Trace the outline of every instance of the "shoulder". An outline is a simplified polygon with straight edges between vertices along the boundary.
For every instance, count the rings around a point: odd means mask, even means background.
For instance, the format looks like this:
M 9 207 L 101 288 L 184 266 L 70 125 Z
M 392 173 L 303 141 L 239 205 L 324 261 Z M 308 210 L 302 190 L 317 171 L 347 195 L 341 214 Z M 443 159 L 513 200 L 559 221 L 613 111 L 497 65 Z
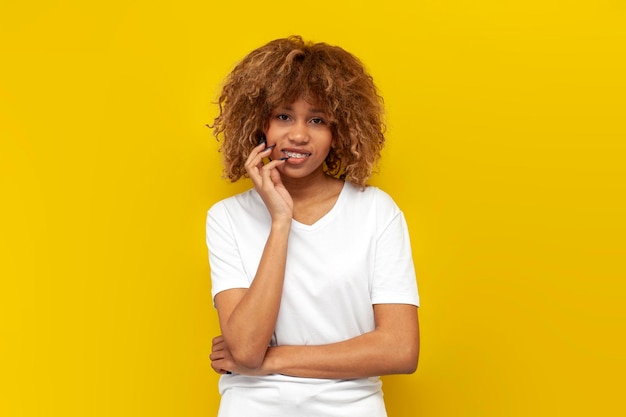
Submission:
M 345 199 L 343 202 L 343 221 L 352 224 L 357 224 L 359 228 L 373 227 L 376 235 L 380 235 L 391 224 L 399 219 L 403 218 L 402 212 L 389 194 L 377 187 L 373 186 L 368 186 L 364 188 L 354 185 L 350 183 L 346 183 L 345 194 Z
M 391 196 L 381 189 L 375 186 L 367 186 L 363 188 L 350 183 L 346 183 L 348 198 L 360 206 L 367 209 L 374 210 L 383 216 L 394 216 L 401 211 Z
M 209 215 L 233 211 L 244 210 L 250 209 L 255 207 L 260 203 L 262 203 L 260 197 L 254 188 L 253 188 L 238 194 L 237 194 L 219 201 L 213 204 L 208 211 Z
M 233 219 L 239 219 L 249 217 L 254 217 L 263 216 L 267 210 L 256 190 L 252 188 L 246 191 L 216 202 L 209 209 L 207 215 L 207 222 L 215 222 L 222 223 L 226 221 L 230 222 Z

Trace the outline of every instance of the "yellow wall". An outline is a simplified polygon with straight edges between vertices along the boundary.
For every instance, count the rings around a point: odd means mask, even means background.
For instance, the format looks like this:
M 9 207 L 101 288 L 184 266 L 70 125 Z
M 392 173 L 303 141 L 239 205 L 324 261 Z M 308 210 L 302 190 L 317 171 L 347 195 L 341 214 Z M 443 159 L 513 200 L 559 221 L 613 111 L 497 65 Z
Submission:
M 423 305 L 421 309 L 423 349 L 417 374 L 384 378 L 390 416 L 487 416 L 624 415 L 625 252 L 626 8 L 621 1 L 385 1 L 368 4 L 361 0 L 275 3 L 252 1 L 92 1 L 2 2 L 0 6 L 0 241 L 0 416 L 212 416 L 217 408 L 216 378 L 209 366 L 210 339 L 218 330 L 212 307 L 203 227 L 205 211 L 213 202 L 247 187 L 247 183 L 231 185 L 221 180 L 217 145 L 204 124 L 211 121 L 218 84 L 239 57 L 269 40 L 296 33 L 310 39 L 341 45 L 363 58 L 387 100 L 389 145 L 375 183 L 388 191 L 405 211 L 410 226 Z

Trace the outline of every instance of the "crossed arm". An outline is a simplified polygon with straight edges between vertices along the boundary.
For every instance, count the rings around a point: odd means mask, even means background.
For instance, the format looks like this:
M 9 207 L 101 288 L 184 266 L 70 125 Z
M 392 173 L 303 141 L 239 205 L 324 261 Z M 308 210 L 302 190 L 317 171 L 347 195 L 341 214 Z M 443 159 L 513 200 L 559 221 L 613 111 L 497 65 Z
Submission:
M 269 347 L 279 311 L 284 278 L 289 228 L 282 228 L 278 222 L 272 226 L 254 281 L 248 289 L 231 289 L 218 293 L 215 298 L 222 334 L 213 340 L 211 359 L 214 370 L 219 373 L 230 372 L 251 375 L 282 374 L 300 377 L 344 379 L 414 372 L 417 366 L 419 351 L 419 326 L 416 306 L 405 304 L 377 304 L 373 306 L 375 325 L 374 330 L 344 341 L 323 345 L 285 346 Z
M 218 336 L 213 340 L 212 367 L 218 373 L 232 372 L 249 375 L 282 374 L 299 377 L 344 379 L 414 372 L 417 366 L 419 351 L 419 332 L 417 311 L 415 306 L 403 304 L 381 304 L 373 306 L 376 325 L 374 331 L 337 343 L 322 345 L 264 347 L 257 350 L 255 360 L 241 361 L 235 358 L 229 341 L 223 336 Z M 223 299 L 237 298 L 247 290 L 237 290 L 224 291 Z

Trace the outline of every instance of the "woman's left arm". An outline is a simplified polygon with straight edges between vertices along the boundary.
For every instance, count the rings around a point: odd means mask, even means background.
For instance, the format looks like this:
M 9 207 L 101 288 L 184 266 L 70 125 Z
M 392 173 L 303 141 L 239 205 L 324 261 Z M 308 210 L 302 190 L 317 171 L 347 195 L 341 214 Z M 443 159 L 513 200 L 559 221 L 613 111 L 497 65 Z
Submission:
M 345 341 L 323 345 L 289 346 L 269 347 L 261 367 L 257 369 L 240 368 L 232 359 L 226 345 L 221 337 L 214 339 L 213 351 L 211 355 L 212 367 L 219 372 L 225 370 L 243 374 L 254 375 L 281 374 L 299 377 L 342 379 L 346 379 L 395 374 L 406 374 L 413 373 L 417 367 L 420 345 L 417 306 L 405 304 L 378 304 L 373 306 L 375 319 L 375 330 Z

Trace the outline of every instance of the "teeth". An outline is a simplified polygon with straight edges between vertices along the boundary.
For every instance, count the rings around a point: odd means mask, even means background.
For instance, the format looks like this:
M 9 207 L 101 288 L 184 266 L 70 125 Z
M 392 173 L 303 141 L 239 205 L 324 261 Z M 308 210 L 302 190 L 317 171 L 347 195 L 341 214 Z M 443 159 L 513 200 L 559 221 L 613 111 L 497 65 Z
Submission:
M 284 151 L 282 152 L 290 158 L 304 158 L 310 156 L 310 154 L 295 153 L 295 152 Z

